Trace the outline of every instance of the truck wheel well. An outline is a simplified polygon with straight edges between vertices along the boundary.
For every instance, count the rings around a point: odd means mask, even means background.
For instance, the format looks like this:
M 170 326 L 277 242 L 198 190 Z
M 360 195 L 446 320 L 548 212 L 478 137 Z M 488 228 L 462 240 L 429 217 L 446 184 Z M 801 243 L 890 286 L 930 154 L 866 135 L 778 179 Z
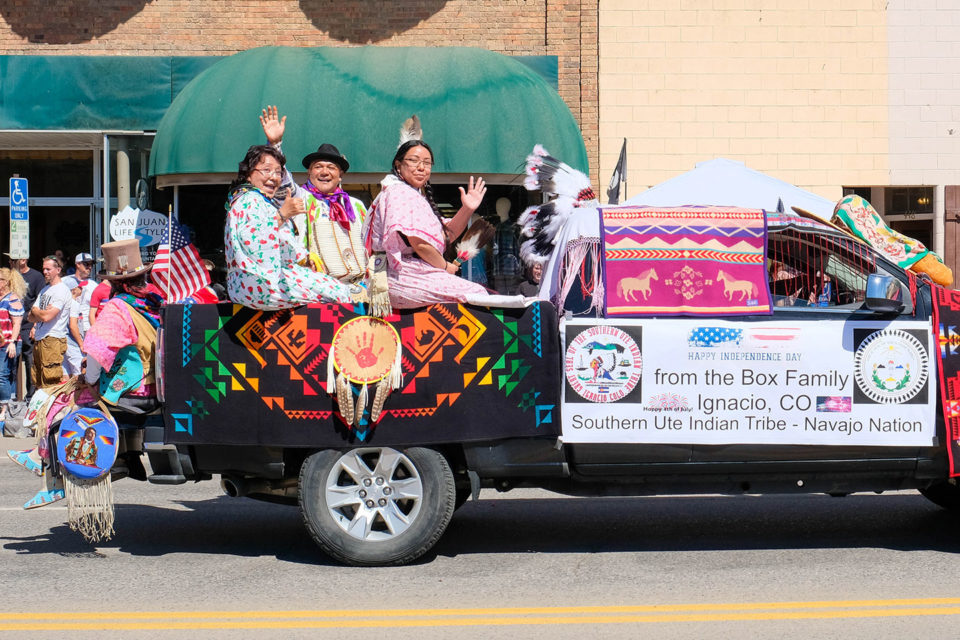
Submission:
M 428 447 L 440 452 L 446 459 L 454 475 L 455 483 L 459 490 L 463 487 L 469 488 L 469 479 L 467 475 L 467 468 L 465 455 L 462 445 L 450 443 Z M 288 448 L 283 451 L 284 469 L 284 476 L 296 478 L 300 475 L 302 466 L 307 458 L 322 449 L 294 448 Z

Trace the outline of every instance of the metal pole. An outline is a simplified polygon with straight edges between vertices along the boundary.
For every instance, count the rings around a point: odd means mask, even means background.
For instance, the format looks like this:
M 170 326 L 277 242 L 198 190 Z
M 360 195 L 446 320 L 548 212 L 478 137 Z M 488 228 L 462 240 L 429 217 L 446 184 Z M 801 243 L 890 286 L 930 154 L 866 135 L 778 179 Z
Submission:
M 167 241 L 167 261 L 164 300 L 168 303 L 170 302 L 170 287 L 171 265 L 172 230 L 172 223 L 174 212 L 173 205 L 168 206 Z
M 945 187 L 942 183 L 934 186 L 934 208 L 933 233 L 932 237 L 933 241 L 933 251 L 938 255 L 944 257 L 945 239 Z
M 127 151 L 118 147 L 117 152 L 116 167 L 118 187 L 118 211 L 121 211 L 130 206 L 130 164 L 129 155 Z
M 108 135 L 104 134 L 103 138 L 104 142 L 103 171 L 103 235 L 105 241 L 109 241 L 110 215 L 110 170 L 111 166 L 110 159 L 110 145 Z
M 89 251 L 96 261 L 100 256 L 99 251 L 99 246 L 105 241 L 102 226 L 102 221 L 98 218 L 95 199 L 95 194 L 100 185 L 101 176 L 100 171 L 100 163 L 96 156 L 96 150 L 91 151 L 91 161 L 93 166 L 91 195 L 93 193 L 94 199 L 90 204 L 91 210 L 89 218 L 91 227 L 89 241 L 90 247 Z

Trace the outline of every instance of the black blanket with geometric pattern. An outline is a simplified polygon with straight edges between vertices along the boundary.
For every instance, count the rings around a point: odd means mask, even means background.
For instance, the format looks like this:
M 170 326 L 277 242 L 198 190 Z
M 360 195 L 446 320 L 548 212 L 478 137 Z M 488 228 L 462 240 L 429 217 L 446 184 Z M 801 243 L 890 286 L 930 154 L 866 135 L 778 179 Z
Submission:
M 328 353 L 336 329 L 359 314 L 348 305 L 314 304 L 283 311 L 259 311 L 230 303 L 167 306 L 164 327 L 162 380 L 166 442 L 178 444 L 226 444 L 301 447 L 334 447 L 352 444 L 405 445 L 492 440 L 506 437 L 557 436 L 560 432 L 559 411 L 562 370 L 556 310 L 548 303 L 536 303 L 524 309 L 502 309 L 443 303 L 422 309 L 400 311 L 387 318 L 398 331 L 402 347 L 403 385 L 387 399 L 378 423 L 370 424 L 367 411 L 358 425 L 348 425 L 340 416 L 336 401 L 326 390 Z

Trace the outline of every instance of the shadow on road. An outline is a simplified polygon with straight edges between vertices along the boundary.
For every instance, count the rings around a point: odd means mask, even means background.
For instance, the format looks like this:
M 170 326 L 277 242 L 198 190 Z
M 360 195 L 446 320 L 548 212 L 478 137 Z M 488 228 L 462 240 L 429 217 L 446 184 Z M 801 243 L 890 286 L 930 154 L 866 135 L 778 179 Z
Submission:
M 896 550 L 926 550 L 960 553 L 960 517 L 939 509 L 917 494 L 857 495 L 839 499 L 816 495 L 786 496 L 615 498 L 496 499 L 469 502 L 457 511 L 445 535 L 421 563 L 462 554 L 581 553 L 832 548 L 884 548 Z M 55 554 L 73 557 L 92 557 L 98 550 L 115 549 L 128 555 L 156 557 L 174 553 L 199 553 L 244 557 L 273 556 L 282 561 L 316 566 L 335 564 L 311 541 L 297 508 L 224 497 L 178 503 L 182 510 L 120 503 L 117 507 L 114 539 L 92 546 L 65 525 L 58 525 L 41 535 L 26 537 L 0 537 L 5 549 L 24 554 Z
M 960 518 L 933 505 L 919 495 L 900 494 L 894 495 L 856 495 L 840 498 L 816 495 L 780 496 L 612 498 L 541 500 L 493 500 L 469 502 L 459 510 L 435 551 L 440 555 L 479 553 L 511 553 L 623 552 L 764 549 L 881 547 L 898 550 L 933 550 L 951 553 L 960 552 Z
M 54 527 L 42 535 L 21 538 L 1 537 L 5 549 L 32 554 L 88 555 L 96 549 L 114 549 L 133 556 L 161 556 L 173 553 L 203 553 L 249 557 L 272 555 L 281 561 L 318 565 L 333 564 L 312 541 L 305 529 L 298 508 L 252 501 L 221 497 L 214 499 L 178 502 L 183 509 L 171 509 L 133 504 L 118 504 L 116 508 L 115 535 L 111 540 L 91 545 L 65 524 Z

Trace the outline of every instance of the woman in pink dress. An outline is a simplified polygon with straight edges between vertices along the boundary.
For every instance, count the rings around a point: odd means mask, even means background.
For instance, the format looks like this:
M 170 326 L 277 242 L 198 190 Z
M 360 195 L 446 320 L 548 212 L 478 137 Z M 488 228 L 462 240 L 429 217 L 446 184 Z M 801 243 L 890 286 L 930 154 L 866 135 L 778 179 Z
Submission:
M 462 233 L 473 212 L 478 208 L 486 192 L 485 180 L 471 177 L 467 189 L 460 187 L 462 207 L 452 219 L 444 220 L 437 209 L 429 181 L 433 164 L 433 152 L 422 140 L 409 140 L 400 146 L 393 160 L 392 171 L 382 182 L 383 190 L 373 204 L 366 240 L 374 252 L 384 252 L 387 259 L 387 280 L 391 305 L 395 308 L 411 308 L 446 302 L 472 302 L 478 304 L 489 304 L 492 298 L 484 287 L 457 276 L 460 264 L 444 260 L 443 253 L 448 244 Z

